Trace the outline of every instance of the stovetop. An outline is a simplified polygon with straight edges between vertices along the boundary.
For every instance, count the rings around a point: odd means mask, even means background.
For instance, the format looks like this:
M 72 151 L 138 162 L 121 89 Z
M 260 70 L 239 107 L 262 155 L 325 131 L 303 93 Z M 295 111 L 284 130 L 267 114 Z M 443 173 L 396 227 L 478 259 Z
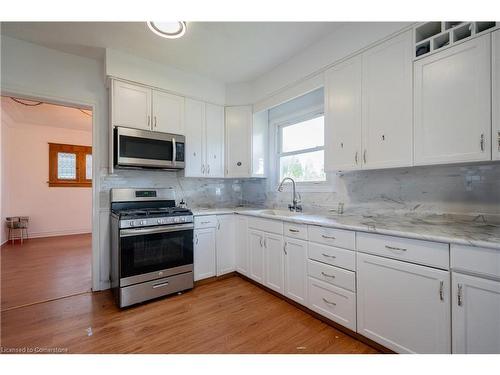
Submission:
M 136 219 L 142 219 L 164 217 L 170 217 L 192 215 L 192 213 L 189 209 L 185 208 L 177 207 L 159 207 L 155 208 L 135 209 L 128 209 L 114 210 L 113 212 L 118 215 L 121 220 Z

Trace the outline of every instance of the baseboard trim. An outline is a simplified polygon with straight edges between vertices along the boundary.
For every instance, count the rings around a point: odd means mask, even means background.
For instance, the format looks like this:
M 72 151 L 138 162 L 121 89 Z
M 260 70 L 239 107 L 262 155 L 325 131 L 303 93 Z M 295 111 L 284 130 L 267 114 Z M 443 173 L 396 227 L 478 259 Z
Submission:
M 92 232 L 91 230 L 87 229 L 84 229 L 80 230 L 61 231 L 55 232 L 45 232 L 29 233 L 29 235 L 28 239 L 41 238 L 59 237 L 63 236 L 67 236 L 83 234 L 91 234 Z M 18 235 L 16 235 L 12 238 L 16 241 L 20 240 L 22 238 Z M 11 240 L 6 240 L 5 243 L 9 242 Z M 28 240 L 25 237 L 24 240 Z
M 238 276 L 238 274 L 234 271 L 223 275 L 217 276 L 215 276 L 201 280 L 196 281 L 194 282 L 194 286 L 198 286 L 207 284 L 222 280 L 233 277 Z
M 393 351 L 360 334 L 345 327 L 319 314 L 279 293 L 255 281 L 244 275 L 234 271 L 234 276 L 239 277 L 244 280 L 249 282 L 264 290 L 285 301 L 289 303 L 295 307 L 309 314 L 317 319 L 350 336 L 376 349 L 382 353 L 387 354 L 398 354 Z

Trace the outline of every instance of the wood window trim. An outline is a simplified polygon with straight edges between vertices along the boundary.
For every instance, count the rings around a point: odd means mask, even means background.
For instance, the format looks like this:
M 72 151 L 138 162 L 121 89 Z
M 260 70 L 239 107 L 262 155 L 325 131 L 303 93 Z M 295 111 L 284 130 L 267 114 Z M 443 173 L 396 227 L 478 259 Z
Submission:
M 86 179 L 86 155 L 88 154 L 92 155 L 92 146 L 86 146 L 54 143 L 49 143 L 49 182 L 48 180 L 49 187 L 92 187 L 92 180 Z M 71 153 L 76 154 L 76 177 L 74 180 L 60 179 L 58 177 L 58 153 L 60 152 Z

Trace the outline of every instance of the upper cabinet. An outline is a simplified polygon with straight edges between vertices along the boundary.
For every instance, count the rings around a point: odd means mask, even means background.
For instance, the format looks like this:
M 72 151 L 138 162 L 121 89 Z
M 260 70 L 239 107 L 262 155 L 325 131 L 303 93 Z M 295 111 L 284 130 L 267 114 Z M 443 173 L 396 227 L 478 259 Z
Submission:
M 186 98 L 185 103 L 185 115 L 186 153 L 186 160 L 185 177 L 224 177 L 224 107 Z
M 412 83 L 412 49 L 411 32 L 408 31 L 368 50 L 362 56 L 363 62 L 362 83 L 362 120 L 363 168 L 379 168 L 408 166 L 412 165 L 412 124 L 413 120 L 412 103 L 413 88 Z
M 490 35 L 487 34 L 451 47 L 447 49 L 416 61 L 414 65 L 415 99 L 414 106 L 415 165 L 422 165 L 491 160 L 491 59 Z
M 492 155 L 494 160 L 500 160 L 500 29 L 492 34 L 492 54 L 493 58 L 492 62 L 493 86 L 492 96 L 493 110 L 493 129 L 492 133 L 493 137 L 492 142 Z
M 408 31 L 374 47 L 328 70 L 325 76 L 325 111 L 326 115 L 325 138 L 325 167 L 326 171 L 399 167 L 412 165 L 412 51 L 411 32 Z
M 112 126 L 121 126 L 147 130 L 151 130 L 151 112 L 152 90 L 146 87 L 131 84 L 119 81 L 113 80 L 111 91 L 111 100 L 112 122 Z
M 156 90 L 153 90 L 152 99 L 152 130 L 161 132 L 184 135 L 184 98 L 179 96 Z
M 111 92 L 111 110 L 112 126 L 120 126 L 138 129 L 147 130 L 184 135 L 184 98 L 180 96 L 170 94 L 144 86 L 127 83 L 117 80 L 113 80 Z

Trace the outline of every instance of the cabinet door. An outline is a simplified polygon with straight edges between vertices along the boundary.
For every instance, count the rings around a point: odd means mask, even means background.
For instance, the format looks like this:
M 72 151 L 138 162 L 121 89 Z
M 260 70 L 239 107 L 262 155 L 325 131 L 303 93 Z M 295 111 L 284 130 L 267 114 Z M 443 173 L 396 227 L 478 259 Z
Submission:
M 226 177 L 250 177 L 251 172 L 250 157 L 251 130 L 252 120 L 252 110 L 251 106 L 225 107 L 226 133 L 225 153 L 226 157 Z
M 235 215 L 235 229 L 236 265 L 236 271 L 248 277 L 249 272 L 248 265 L 249 265 L 248 246 L 247 221 L 247 217 L 239 215 Z
M 252 162 L 252 177 L 266 177 L 266 171 L 267 149 L 268 141 L 268 110 L 253 114 L 252 133 L 252 144 L 251 146 L 252 150 L 251 154 Z
M 480 161 L 491 160 L 491 74 L 490 35 L 488 34 L 451 47 L 443 51 L 417 61 L 414 63 L 415 103 L 414 113 L 415 119 L 415 165 Z
M 307 241 L 288 238 L 285 238 L 285 244 L 284 248 L 285 256 L 285 296 L 305 306 L 307 302 Z
M 215 276 L 216 274 L 216 239 L 215 228 L 207 228 L 205 229 L 200 229 L 194 230 L 194 279 L 195 281 Z
M 152 107 L 153 123 L 152 121 L 154 131 L 184 135 L 184 98 L 182 97 L 155 90 L 153 90 L 153 103 Z
M 235 226 L 234 215 L 221 215 L 217 217 L 216 246 L 217 272 L 217 276 L 218 276 L 235 271 Z
M 413 65 L 412 54 L 413 50 L 412 31 L 408 31 L 366 51 L 363 55 L 362 96 L 362 116 L 363 168 L 382 168 L 408 166 L 412 165 L 413 113 L 412 101 L 413 97 Z
M 451 353 L 450 280 L 449 272 L 380 257 L 357 253 L 357 325 L 359 333 L 399 353 Z
M 492 145 L 493 159 L 500 160 L 500 29 L 492 34 L 492 54 L 493 58 L 492 62 L 493 86 L 492 96 L 493 110 L 493 134 Z
M 361 77 L 362 71 L 361 56 L 357 56 L 332 68 L 325 73 L 325 171 L 350 170 L 361 168 L 361 123 L 362 119 L 361 112 Z
M 185 99 L 185 134 L 186 140 L 185 149 L 185 177 L 201 177 L 205 176 L 204 158 L 205 120 L 205 103 L 203 102 L 190 99 Z
M 500 282 L 461 274 L 452 273 L 453 293 L 453 305 L 452 309 L 453 323 L 452 327 L 453 347 L 453 353 L 500 354 Z
M 283 238 L 281 235 L 271 234 L 265 234 L 264 241 L 264 250 L 265 280 L 264 285 L 282 294 L 284 293 L 284 261 L 283 257 L 284 253 L 283 248 Z
M 224 177 L 224 108 L 221 106 L 206 103 L 206 163 L 205 161 L 206 176 L 211 177 Z
M 263 243 L 264 239 L 264 233 L 259 231 L 253 230 L 248 230 L 248 240 L 249 262 L 249 271 L 248 276 L 254 280 L 262 284 L 264 283 L 264 247 Z
M 121 126 L 139 129 L 151 130 L 151 89 L 145 87 L 114 80 L 112 90 L 112 126 Z

